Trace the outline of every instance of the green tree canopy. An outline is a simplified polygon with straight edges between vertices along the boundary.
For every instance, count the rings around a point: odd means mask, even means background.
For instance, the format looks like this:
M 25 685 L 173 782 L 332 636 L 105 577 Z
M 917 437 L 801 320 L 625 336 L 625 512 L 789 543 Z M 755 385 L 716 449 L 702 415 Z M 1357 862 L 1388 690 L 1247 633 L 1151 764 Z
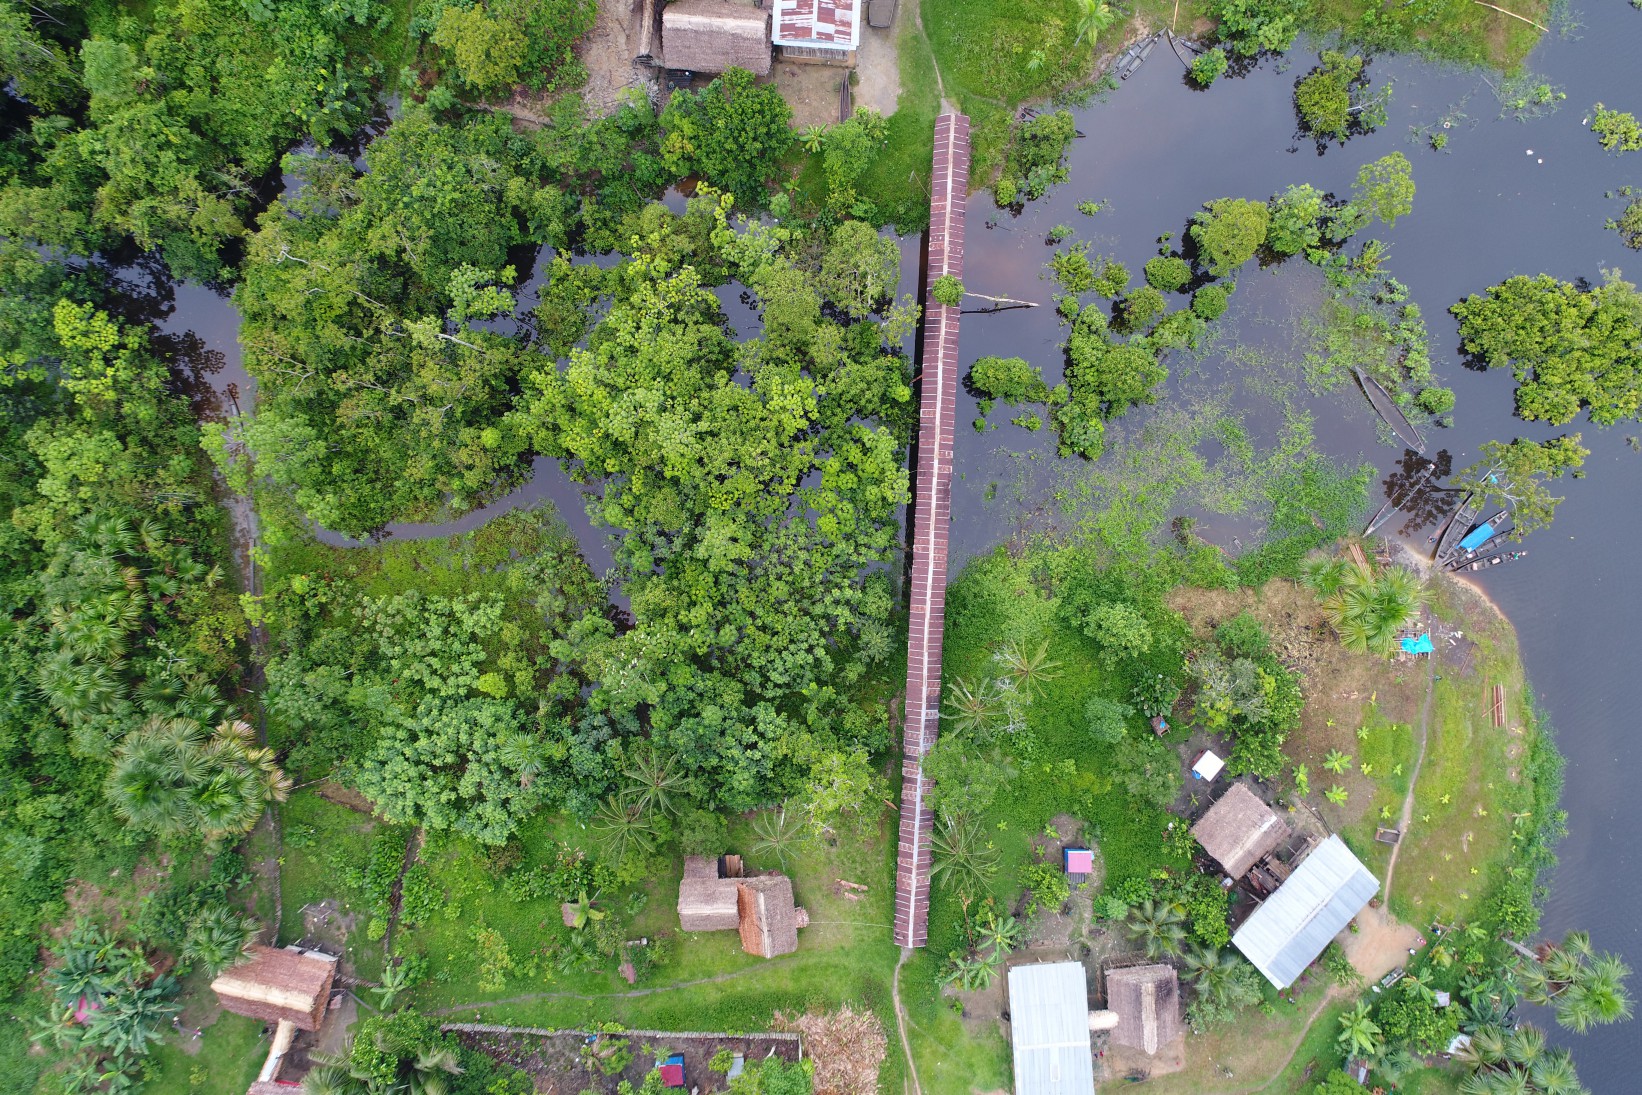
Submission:
M 667 165 L 679 175 L 695 175 L 716 188 L 732 194 L 745 208 L 760 208 L 765 204 L 766 188 L 777 177 L 782 159 L 794 141 L 790 129 L 791 111 L 775 84 L 758 84 L 750 72 L 733 67 L 698 93 L 676 90 L 660 118 L 663 134 L 662 154 Z
M 1205 209 L 1196 214 L 1189 232 L 1199 249 L 1203 265 L 1216 277 L 1228 276 L 1252 256 L 1265 241 L 1270 220 L 1270 213 L 1265 203 L 1244 199 L 1222 198 L 1207 203 Z
M 1489 368 L 1511 367 L 1518 381 L 1517 410 L 1526 419 L 1564 425 L 1586 408 L 1595 424 L 1608 425 L 1642 414 L 1642 300 L 1634 286 L 1613 276 L 1603 285 L 1586 291 L 1544 274 L 1535 277 L 1517 276 L 1457 303 L 1449 310 L 1459 318 L 1463 349 Z
M 1478 461 L 1455 474 L 1454 484 L 1461 489 L 1475 492 L 1486 506 L 1509 506 L 1512 511 L 1516 539 L 1550 524 L 1562 499 L 1551 495 L 1546 484 L 1568 471 L 1580 468 L 1589 451 L 1580 445 L 1580 434 L 1574 434 L 1539 443 L 1519 438 L 1508 444 L 1492 440 L 1484 444 Z

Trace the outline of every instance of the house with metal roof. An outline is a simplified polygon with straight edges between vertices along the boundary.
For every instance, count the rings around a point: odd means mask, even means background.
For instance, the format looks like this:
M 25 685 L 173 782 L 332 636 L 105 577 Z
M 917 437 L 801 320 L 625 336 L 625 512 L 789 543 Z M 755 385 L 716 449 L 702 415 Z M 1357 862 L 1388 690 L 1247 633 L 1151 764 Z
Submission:
M 860 42 L 863 0 L 775 0 L 771 39 L 784 60 L 854 66 Z
M 1252 913 L 1233 936 L 1231 941 L 1276 988 L 1287 988 L 1378 891 L 1379 881 L 1363 866 L 1338 835 L 1333 835 L 1316 847 L 1282 885 Z
M 1087 979 L 1083 966 L 1075 961 L 1017 966 L 1009 971 L 1008 980 L 1015 1095 L 1094 1095 L 1093 1057 L 1090 1038 Z

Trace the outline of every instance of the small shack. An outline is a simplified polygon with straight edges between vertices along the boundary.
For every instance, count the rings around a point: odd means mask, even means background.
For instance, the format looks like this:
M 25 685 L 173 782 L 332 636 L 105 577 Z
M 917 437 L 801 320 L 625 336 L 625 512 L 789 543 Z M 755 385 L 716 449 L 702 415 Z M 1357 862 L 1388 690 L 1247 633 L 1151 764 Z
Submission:
M 1008 984 L 1015 1095 L 1094 1095 L 1094 1082 L 1086 976 L 1081 962 L 1060 962 L 1017 966 L 1009 971 Z
M 1281 886 L 1253 912 L 1232 937 L 1232 943 L 1279 990 L 1287 988 L 1374 896 L 1380 884 L 1336 833 L 1317 846 Z
M 778 873 L 748 877 L 739 877 L 739 857 L 725 857 L 737 870 L 727 877 L 722 860 L 694 856 L 686 858 L 677 907 L 681 930 L 690 932 L 729 930 L 738 931 L 745 952 L 769 958 L 797 950 L 797 930 L 808 925 L 808 912 L 796 905 L 791 880 Z
M 1118 1015 L 1118 1021 L 1110 1036 L 1113 1043 L 1134 1048 L 1148 1054 L 1155 1054 L 1182 1033 L 1180 990 L 1176 970 L 1164 963 L 1108 970 L 1105 975 L 1107 1007 Z
M 681 930 L 689 932 L 728 930 L 738 930 L 740 924 L 736 879 L 722 877 L 717 859 L 698 856 L 686 857 L 678 904 Z
M 790 879 L 780 874 L 740 880 L 737 885 L 737 903 L 740 939 L 745 952 L 768 958 L 797 951 L 798 910 L 795 903 Z
M 1063 850 L 1064 871 L 1075 883 L 1080 884 L 1093 872 L 1094 866 L 1093 849 L 1068 847 Z
M 734 3 L 729 0 L 678 0 L 665 6 L 662 15 L 662 59 L 667 69 L 720 73 L 731 67 L 740 67 L 762 77 L 771 71 L 771 18 L 769 12 L 749 3 Z
M 1194 761 L 1191 771 L 1194 779 L 1209 782 L 1217 778 L 1225 766 L 1225 762 L 1213 750 L 1204 749 Z
M 1243 784 L 1235 782 L 1192 828 L 1192 834 L 1209 855 L 1218 862 L 1227 875 L 1234 879 L 1242 878 L 1256 864 L 1289 838 L 1291 831 L 1273 810 Z
M 866 0 L 775 0 L 773 40 L 783 60 L 854 66 L 860 41 L 862 16 L 860 9 Z
M 323 1022 L 338 962 L 338 958 L 316 951 L 304 951 L 295 947 L 279 949 L 263 945 L 252 945 L 246 952 L 248 960 L 226 970 L 213 981 L 211 986 L 224 1010 L 264 1021 L 287 1022 L 299 1030 L 316 1031 Z

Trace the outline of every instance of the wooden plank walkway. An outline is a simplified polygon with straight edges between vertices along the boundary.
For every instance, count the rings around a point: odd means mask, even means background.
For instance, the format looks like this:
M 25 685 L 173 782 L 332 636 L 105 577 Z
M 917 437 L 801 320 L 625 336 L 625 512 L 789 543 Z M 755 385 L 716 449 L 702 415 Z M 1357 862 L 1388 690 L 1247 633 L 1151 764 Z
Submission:
M 926 945 L 933 821 L 920 760 L 936 740 L 942 684 L 942 657 L 956 399 L 962 368 L 958 355 L 960 309 L 939 304 L 925 295 L 920 393 L 921 420 L 917 445 L 906 698 L 903 734 L 903 767 L 894 930 L 895 941 L 904 948 Z M 936 118 L 926 282 L 931 286 L 941 275 L 963 276 L 963 241 L 970 155 L 968 118 L 962 114 L 946 113 Z

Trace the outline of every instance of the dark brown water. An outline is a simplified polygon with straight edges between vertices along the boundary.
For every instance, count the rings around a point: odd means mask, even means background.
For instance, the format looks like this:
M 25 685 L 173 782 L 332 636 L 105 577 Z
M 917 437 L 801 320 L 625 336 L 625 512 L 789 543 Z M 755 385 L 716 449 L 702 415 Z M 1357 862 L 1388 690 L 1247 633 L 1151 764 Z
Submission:
M 1593 102 L 1642 111 L 1642 12 L 1610 0 L 1582 14 L 1587 26 L 1566 37 L 1547 37 L 1529 64 L 1568 93 L 1558 113 L 1526 123 L 1499 119 L 1496 98 L 1480 75 L 1404 60 L 1373 62 L 1372 77 L 1396 82 L 1388 126 L 1320 156 L 1294 133 L 1292 83 L 1313 61 L 1299 50 L 1285 72 L 1273 63 L 1203 94 L 1186 86 L 1176 57 L 1163 46 L 1109 101 L 1081 111 L 1069 182 L 1023 215 L 983 229 L 990 203 L 983 195 L 972 202 L 966 284 L 976 292 L 1048 302 L 1053 286 L 1041 280 L 1048 229 L 1062 222 L 1137 273 L 1163 231 L 1179 234 L 1201 202 L 1223 196 L 1263 198 L 1298 181 L 1345 193 L 1361 164 L 1400 149 L 1414 162 L 1415 213 L 1377 234 L 1391 245 L 1389 267 L 1424 309 L 1439 375 L 1459 396 L 1455 428 L 1429 431 L 1429 452 L 1464 467 L 1486 440 L 1557 435 L 1512 417 L 1512 380 L 1462 369 L 1450 303 L 1516 273 L 1600 280 L 1602 267 L 1627 267 L 1631 280 L 1642 280 L 1642 255 L 1626 251 L 1602 222 L 1621 208 L 1603 192 L 1642 181 L 1642 155 L 1611 157 L 1582 124 Z M 1585 479 L 1564 484 L 1567 497 L 1553 527 L 1529 539 L 1530 559 L 1486 573 L 1479 582 L 1517 625 L 1532 681 L 1568 758 L 1569 826 L 1547 911 L 1548 932 L 1581 926 L 1642 969 L 1642 858 L 1632 834 L 1642 827 L 1629 750 L 1638 723 L 1635 681 L 1642 673 L 1634 638 L 1642 588 L 1631 545 L 1642 539 L 1642 457 L 1624 442 L 1642 423 L 1601 429 L 1575 424 L 1592 450 Z M 1048 487 L 1080 466 L 1054 457 L 1053 437 L 1006 424 L 992 432 L 959 434 L 952 545 L 958 561 L 991 547 L 1023 526 L 1055 523 Z M 236 315 L 225 299 L 202 287 L 178 286 L 152 316 L 208 391 L 224 400 L 230 382 L 247 410 L 252 387 L 239 360 Z M 468 530 L 501 512 L 545 498 L 554 501 L 597 573 L 610 567 L 609 543 L 585 516 L 581 491 L 552 460 L 539 460 L 528 486 L 446 524 L 388 526 L 382 536 L 423 537 Z M 1229 317 L 1242 341 L 1284 348 L 1294 307 L 1315 297 L 1315 274 L 1305 270 L 1255 271 L 1245 271 Z M 964 317 L 965 358 L 989 353 L 1024 356 L 1058 377 L 1062 331 L 1049 307 Z M 1319 445 L 1337 458 L 1372 460 L 1394 484 L 1404 450 L 1381 440 L 1367 402 L 1351 388 L 1310 401 Z M 1584 1081 L 1597 1093 L 1634 1091 L 1641 1056 L 1633 1030 L 1623 1025 L 1582 1037 L 1555 1034 L 1575 1047 Z M 1429 126 L 1458 106 L 1470 118 L 1453 128 L 1447 155 L 1410 140 L 1409 127 Z M 1203 514 L 1203 534 L 1234 548 L 1259 531 L 1250 521 Z M 1211 356 L 1201 365 L 1171 362 L 1181 389 L 1222 381 L 1225 364 Z M 1273 437 L 1281 418 L 1270 403 L 1253 400 L 1237 406 L 1257 440 Z M 757 316 L 732 285 L 718 293 L 733 327 L 744 337 L 757 334 Z M 916 286 L 916 241 L 904 241 L 903 292 Z M 1093 221 L 1074 210 L 1082 198 L 1111 202 Z M 973 401 L 960 393 L 962 419 L 973 417 Z M 529 284 L 521 289 L 521 308 L 533 302 Z

